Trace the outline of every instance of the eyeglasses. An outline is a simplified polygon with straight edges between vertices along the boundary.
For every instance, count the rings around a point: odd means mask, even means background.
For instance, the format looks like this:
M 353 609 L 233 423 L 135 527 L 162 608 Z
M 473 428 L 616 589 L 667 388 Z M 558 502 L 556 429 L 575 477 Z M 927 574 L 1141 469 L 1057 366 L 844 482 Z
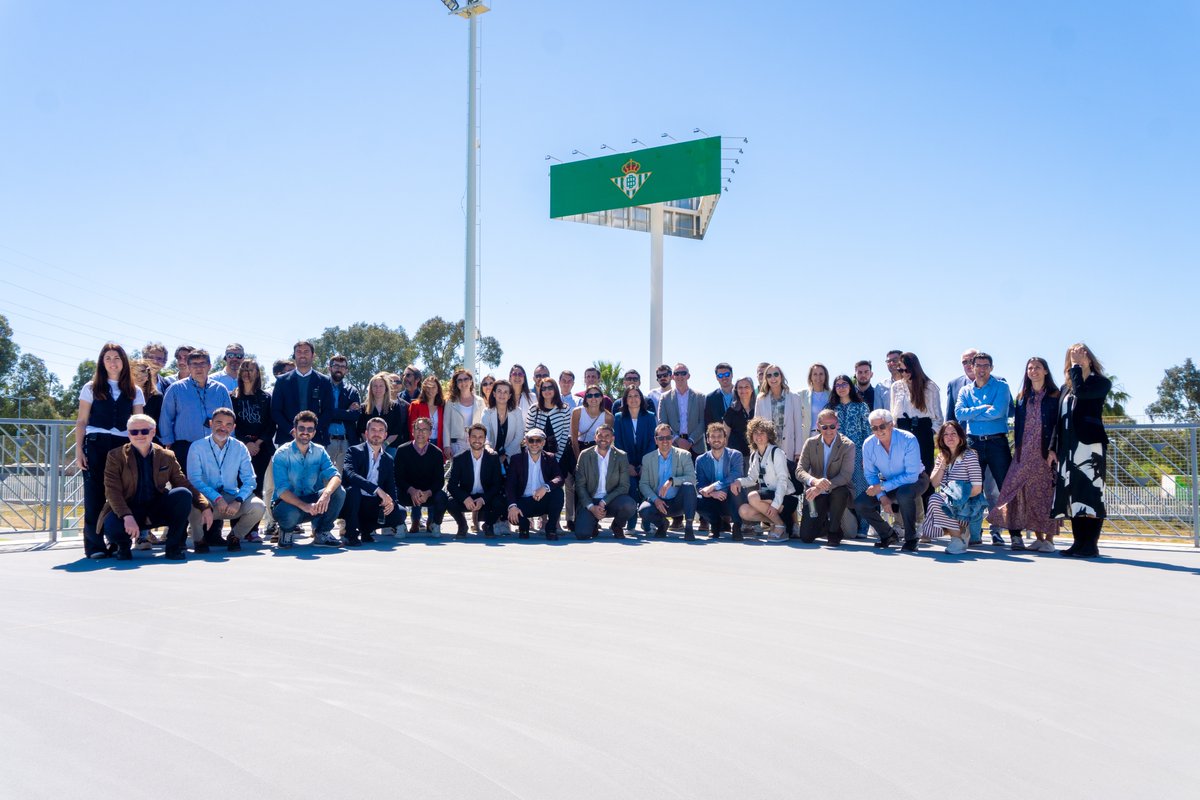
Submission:
M 294 430 L 298 433 L 315 433 L 317 427 L 313 426 L 296 426 Z
M 777 371 L 765 373 L 765 377 L 770 378 L 781 377 L 781 372 Z
M 534 376 L 535 381 L 538 380 L 547 379 L 550 377 L 548 373 L 535 373 Z
M 236 352 L 226 352 L 224 355 L 226 359 L 244 359 L 244 353 Z
M 658 435 L 654 437 L 656 441 L 672 441 L 673 437 L 670 435 Z
M 593 393 L 585 394 L 585 399 L 598 399 L 602 398 L 603 394 Z
M 849 388 L 849 383 L 843 381 L 839 381 L 834 383 L 834 389 L 841 388 Z
M 660 379 L 662 378 L 666 378 L 670 377 L 671 373 L 667 372 L 659 372 L 661 373 L 656 373 L 656 377 Z
M 689 372 L 686 370 L 675 370 L 673 373 L 674 376 L 684 377 L 689 375 Z
M 388 379 L 390 383 L 394 385 L 398 385 L 402 383 L 402 380 L 398 378 L 394 379 Z
M 556 389 L 552 386 L 547 386 L 543 387 L 539 390 L 543 393 L 547 393 L 548 392 L 553 393 Z
M 825 431 L 826 430 L 836 430 L 838 426 L 836 422 L 832 424 L 818 425 L 819 430 Z
M 910 374 L 910 370 L 902 367 L 897 369 L 897 373 L 900 374 Z
M 891 423 L 884 423 L 880 425 L 871 425 L 870 428 L 873 431 L 880 432 L 888 429 L 891 425 Z
M 540 445 L 545 441 L 544 437 L 533 437 L 527 436 L 526 439 L 527 444 L 536 444 Z
M 469 376 L 461 376 L 455 380 L 458 383 L 468 383 L 474 380 Z
M 731 377 L 732 373 L 728 371 L 723 371 L 715 373 L 715 374 L 718 379 L 726 379 Z
M 485 381 L 481 384 L 481 388 L 488 388 L 493 386 L 495 382 L 489 381 Z
M 128 431 L 129 435 L 134 436 L 145 436 L 149 435 L 153 432 L 153 428 L 139 428 L 137 429 L 129 429 Z
M 639 382 L 641 377 L 632 375 L 626 375 L 623 380 L 627 383 L 632 382 Z
M 167 360 L 165 356 L 152 356 L 147 359 L 159 365 L 164 365 Z
M 970 358 L 966 358 L 968 359 L 963 359 L 961 362 L 962 365 L 973 365 L 974 361 Z

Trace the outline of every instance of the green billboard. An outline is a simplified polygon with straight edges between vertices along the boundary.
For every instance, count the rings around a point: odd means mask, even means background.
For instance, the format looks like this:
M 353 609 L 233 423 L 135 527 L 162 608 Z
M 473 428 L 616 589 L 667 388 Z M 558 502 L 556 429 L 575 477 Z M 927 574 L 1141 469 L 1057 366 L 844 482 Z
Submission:
M 634 152 L 553 165 L 550 170 L 551 188 L 550 217 L 557 218 L 721 194 L 721 137 L 714 137 L 643 149 Z

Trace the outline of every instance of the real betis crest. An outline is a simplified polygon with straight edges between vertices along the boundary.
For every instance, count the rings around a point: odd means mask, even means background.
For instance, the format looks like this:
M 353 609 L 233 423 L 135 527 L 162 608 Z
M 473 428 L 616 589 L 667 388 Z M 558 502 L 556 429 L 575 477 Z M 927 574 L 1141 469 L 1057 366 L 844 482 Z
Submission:
M 610 179 L 631 201 L 652 173 L 648 172 L 640 173 L 641 164 L 631 159 L 622 167 L 622 176 Z

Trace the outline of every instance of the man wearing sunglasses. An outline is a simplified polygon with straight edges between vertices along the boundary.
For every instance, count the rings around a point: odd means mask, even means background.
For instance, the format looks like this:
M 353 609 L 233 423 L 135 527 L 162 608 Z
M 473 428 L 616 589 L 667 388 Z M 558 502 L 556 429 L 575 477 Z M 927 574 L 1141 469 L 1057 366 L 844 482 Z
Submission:
M 296 414 L 290 432 L 294 439 L 285 443 L 276 451 L 271 467 L 274 479 L 273 516 L 280 529 L 279 546 L 286 549 L 292 546 L 300 523 L 312 521 L 314 535 L 313 544 L 338 547 L 343 543 L 331 533 L 345 501 L 345 492 L 341 485 L 341 478 L 330 460 L 326 449 L 313 441 L 318 429 L 318 419 L 315 413 L 305 410 Z
M 719 387 L 706 396 L 704 408 L 704 423 L 706 430 L 713 422 L 723 422 L 726 413 L 734 400 L 734 386 L 732 366 L 724 361 L 716 365 L 714 372 Z
M 645 395 L 648 402 L 648 406 L 652 408 L 657 408 L 661 401 L 663 394 L 670 389 L 672 376 L 672 369 L 669 365 L 663 364 L 657 367 L 655 371 L 655 377 L 658 386 Z
M 670 425 L 663 423 L 655 428 L 656 449 L 643 457 L 639 486 L 643 497 L 648 499 L 638 508 L 644 530 L 648 532 L 654 527 L 654 538 L 666 538 L 668 517 L 683 517 L 685 540 L 694 541 L 693 520 L 697 503 L 695 466 L 690 451 L 674 446 L 675 435 Z M 664 394 L 664 403 L 670 402 Z
M 900 370 L 902 366 L 902 350 L 888 350 L 885 362 L 890 375 L 878 383 L 875 388 L 875 403 L 873 408 L 880 409 L 890 409 L 891 405 L 890 394 L 892 384 L 901 377 Z
M 868 419 L 872 435 L 865 440 L 863 447 L 863 467 L 865 476 L 870 485 L 856 500 L 855 506 L 861 518 L 865 518 L 879 536 L 876 548 L 886 549 L 896 542 L 898 534 L 881 516 L 880 509 L 890 514 L 898 509 L 904 524 L 904 543 L 901 550 L 912 552 L 917 550 L 919 537 L 916 525 L 916 501 L 928 487 L 929 481 L 921 461 L 918 441 L 913 434 L 895 428 L 891 411 L 878 409 L 869 414 Z
M 163 526 L 167 527 L 165 558 L 171 560 L 184 561 L 189 509 L 196 508 L 205 527 L 214 522 L 209 502 L 190 482 L 171 451 L 153 443 L 156 424 L 149 415 L 135 414 L 129 417 L 127 426 L 130 442 L 110 452 L 104 468 L 105 504 L 101 510 L 97 527 L 115 548 L 117 560 L 131 560 L 131 543 L 141 530 Z M 91 557 L 107 557 L 107 552 L 103 551 Z
M 403 389 L 398 396 L 401 399 L 408 403 L 418 400 L 420 396 L 420 386 L 423 376 L 422 370 L 413 365 L 409 365 L 403 372 L 401 377 Z
M 631 387 L 635 387 L 640 390 L 641 379 L 640 374 L 636 369 L 629 369 L 624 375 L 622 381 L 623 385 L 622 394 Z M 645 409 L 654 414 L 657 414 L 657 403 L 649 397 L 643 394 L 644 403 Z M 623 402 L 621 398 L 617 398 L 613 400 L 613 405 L 611 410 L 614 416 L 623 410 Z
M 598 369 L 594 367 L 589 367 L 584 372 L 584 386 L 597 386 L 601 385 L 600 381 L 601 375 Z M 607 395 L 602 396 L 601 404 L 605 411 L 613 412 L 613 399 Z M 577 399 L 576 406 L 582 404 L 586 391 L 586 387 L 584 390 L 575 394 L 575 398 Z
M 818 414 L 818 434 L 805 441 L 795 476 L 804 487 L 805 517 L 800 530 L 800 539 L 809 544 L 821 535 L 825 535 L 831 547 L 841 546 L 842 538 L 842 522 L 844 514 L 852 499 L 852 490 L 856 453 L 853 441 L 840 433 L 836 411 L 825 409 Z
M 224 369 L 211 375 L 211 380 L 224 386 L 232 394 L 238 387 L 238 370 L 245 357 L 245 351 L 243 345 L 236 343 L 231 343 L 226 345 L 224 353 Z
M 545 536 L 548 541 L 558 540 L 559 520 L 564 504 L 563 480 L 557 460 L 554 455 L 543 452 L 546 436 L 540 428 L 530 428 L 524 436 L 525 448 L 523 452 L 511 458 L 507 475 L 506 486 L 508 504 L 507 517 L 509 525 L 517 527 L 519 539 L 529 539 L 530 518 L 544 515 L 548 517 Z

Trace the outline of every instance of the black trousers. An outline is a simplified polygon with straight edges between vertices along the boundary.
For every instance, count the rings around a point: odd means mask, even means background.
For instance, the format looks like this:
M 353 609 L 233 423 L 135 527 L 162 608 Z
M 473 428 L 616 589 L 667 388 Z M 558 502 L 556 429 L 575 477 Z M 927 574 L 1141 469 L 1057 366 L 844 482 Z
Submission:
M 345 536 L 351 540 L 356 540 L 361 532 L 372 533 L 380 526 L 378 522 L 381 499 L 376 495 L 363 495 L 358 488 L 349 488 L 346 492 L 346 498 L 339 516 L 346 521 Z M 397 528 L 404 525 L 406 514 L 405 507 L 395 502 L 391 514 L 385 515 L 383 526 Z
M 130 510 L 141 529 L 167 526 L 166 552 L 173 555 L 183 553 L 186 541 L 189 515 L 192 504 L 192 493 L 184 487 L 178 487 L 164 493 L 156 493 L 147 505 L 139 506 L 131 501 Z M 132 538 L 125 532 L 123 518 L 112 512 L 104 520 L 103 535 L 123 553 L 130 552 Z
M 1070 519 L 1074 542 L 1070 550 L 1082 555 L 1099 556 L 1098 543 L 1104 519 L 1078 516 Z
M 100 512 L 105 502 L 104 475 L 107 458 L 109 452 L 129 442 L 128 438 L 107 434 L 88 434 L 80 446 L 84 447 L 84 453 L 88 466 L 84 474 L 84 523 L 83 534 L 85 555 L 89 556 L 94 553 L 105 551 L 103 532 L 96 529 Z
M 519 532 L 528 532 L 531 518 L 544 515 L 548 516 L 548 532 L 558 532 L 560 516 L 564 505 L 564 493 L 561 486 L 551 486 L 539 501 L 530 496 L 518 498 L 516 505 L 522 516 L 518 524 Z
M 481 499 L 485 501 L 480 513 L 481 521 L 484 526 L 491 526 L 498 520 L 506 508 L 502 496 L 489 496 L 482 494 L 470 494 L 467 499 Z M 467 529 L 466 515 L 468 512 L 464 503 L 453 498 L 449 498 L 449 513 L 459 526 L 459 533 L 466 533 Z
M 448 497 L 442 489 L 433 492 L 430 498 L 425 504 L 410 506 L 413 521 L 417 522 L 420 518 L 420 509 L 425 508 L 428 512 L 429 523 L 433 525 L 441 525 L 448 506 Z M 411 503 L 411 497 L 403 498 Z
M 842 520 L 845 511 L 852 501 L 851 490 L 846 485 L 832 488 L 829 493 L 817 495 L 811 503 L 816 513 L 812 515 L 808 502 L 804 501 L 805 519 L 801 526 L 800 537 L 802 541 L 812 542 L 819 536 L 826 535 L 830 541 L 840 541 L 842 537 Z
M 903 524 L 906 541 L 918 539 L 919 535 L 916 525 L 916 501 L 929 486 L 928 477 L 923 471 L 914 483 L 902 485 L 884 494 L 899 508 Z M 864 490 L 856 500 L 856 508 L 861 518 L 865 518 L 878 535 L 881 541 L 885 541 L 891 536 L 891 527 L 883 518 L 880 512 L 881 506 L 879 498 L 868 496 Z

